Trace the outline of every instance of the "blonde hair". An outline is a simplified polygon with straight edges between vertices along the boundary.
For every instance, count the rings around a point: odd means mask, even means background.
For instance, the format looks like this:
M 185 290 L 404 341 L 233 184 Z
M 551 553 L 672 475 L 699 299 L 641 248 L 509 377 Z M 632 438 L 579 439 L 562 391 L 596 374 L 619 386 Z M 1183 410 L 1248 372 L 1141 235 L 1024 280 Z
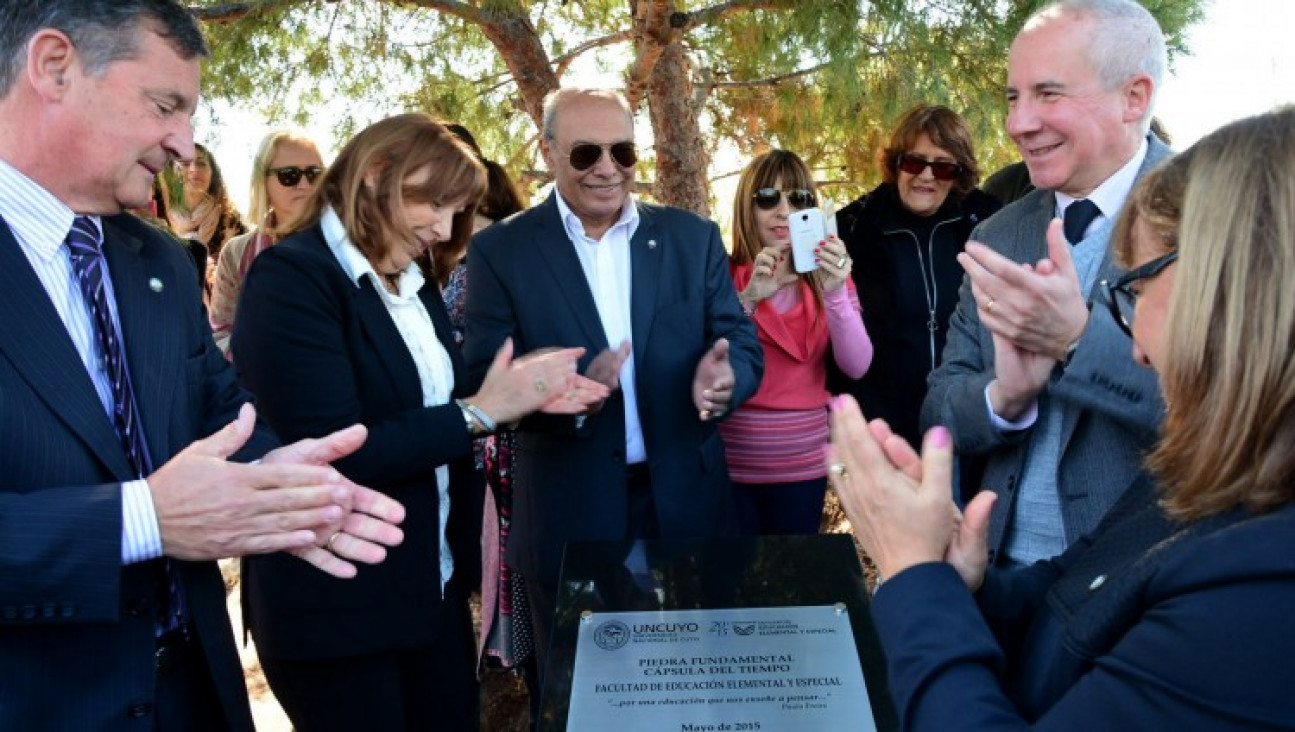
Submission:
M 1231 123 L 1208 136 L 1138 184 L 1117 230 L 1117 253 L 1126 262 L 1130 260 L 1132 227 L 1142 218 L 1165 250 L 1179 249 L 1179 260 L 1163 342 L 1161 385 L 1168 404 L 1162 439 L 1147 462 L 1162 484 L 1167 512 L 1182 520 L 1200 519 L 1240 506 L 1256 514 L 1276 509 L 1295 498 L 1295 319 L 1295 175 L 1295 107 Z
M 345 226 L 348 237 L 371 262 L 378 262 L 399 242 L 411 241 L 414 235 L 403 220 L 404 201 L 442 205 L 462 201 L 465 208 L 454 216 L 450 246 L 465 245 L 471 234 L 476 204 L 486 189 L 486 172 L 471 149 L 442 125 L 423 113 L 410 113 L 387 118 L 364 129 L 348 142 L 322 179 L 297 224 L 296 229 L 317 223 L 326 205 L 332 207 Z M 416 186 L 406 186 L 405 179 L 425 169 L 430 172 L 426 180 Z
M 316 144 L 302 133 L 290 130 L 278 130 L 268 134 L 261 142 L 254 157 L 250 181 L 249 220 L 250 224 L 259 228 L 265 225 L 265 219 L 270 210 L 267 176 L 270 164 L 278 150 L 285 143 L 295 143 L 320 155 Z M 286 221 L 275 221 L 272 229 L 277 230 L 290 230 L 292 222 Z M 274 234 L 273 230 L 264 233 Z

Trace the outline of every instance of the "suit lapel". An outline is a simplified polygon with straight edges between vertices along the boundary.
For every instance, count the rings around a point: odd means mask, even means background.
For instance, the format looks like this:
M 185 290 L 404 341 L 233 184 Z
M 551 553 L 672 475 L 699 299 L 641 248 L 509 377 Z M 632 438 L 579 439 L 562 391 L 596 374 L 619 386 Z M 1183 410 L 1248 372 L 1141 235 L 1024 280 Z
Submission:
M 663 269 L 661 260 L 669 254 L 669 248 L 661 245 L 664 237 L 656 223 L 656 211 L 638 203 L 640 223 L 630 242 L 631 284 L 631 315 L 632 337 L 636 350 L 641 352 L 646 346 L 656 310 L 659 277 Z
M 165 456 L 171 451 L 166 444 L 167 431 L 182 372 L 177 372 L 174 354 L 184 353 L 182 325 L 186 319 L 175 316 L 197 304 L 179 302 L 180 288 L 168 280 L 176 276 L 174 269 L 165 265 L 166 260 L 145 250 L 142 241 L 114 223 L 112 219 L 104 218 L 104 252 L 110 270 L 118 315 L 137 408 L 151 457 Z
M 551 275 L 556 285 L 553 289 L 566 301 L 572 312 L 573 318 L 585 335 L 586 342 L 593 346 L 588 350 L 595 355 L 608 347 L 607 339 L 599 317 L 596 302 L 574 247 L 561 221 L 554 192 L 542 205 L 544 209 L 539 219 L 534 254 Z
M 55 309 L 47 293 L 7 225 L 0 224 L 0 351 L 31 389 L 116 477 L 128 478 L 131 472 L 122 446 L 62 320 Z

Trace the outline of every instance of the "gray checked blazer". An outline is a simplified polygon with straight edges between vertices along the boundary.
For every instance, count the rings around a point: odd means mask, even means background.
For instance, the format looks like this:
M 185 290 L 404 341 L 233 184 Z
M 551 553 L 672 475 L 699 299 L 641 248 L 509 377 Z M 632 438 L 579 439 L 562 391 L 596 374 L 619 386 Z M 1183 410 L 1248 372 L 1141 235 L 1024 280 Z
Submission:
M 1096 526 L 1105 512 L 1142 472 L 1142 459 L 1157 437 L 1163 406 L 1155 373 L 1132 361 L 1130 340 L 1111 318 L 1099 291 L 1101 282 L 1121 275 L 1108 249 L 1088 296 L 1091 312 L 1088 325 L 1068 366 L 1057 368 L 1039 400 L 1059 402 L 1067 408 L 1062 430 L 1057 486 L 1068 545 Z M 1003 433 L 991 423 L 983 392 L 995 375 L 992 337 L 979 320 L 969 281 L 964 278 L 940 367 L 931 373 L 922 412 L 923 430 L 938 424 L 951 429 L 959 455 L 980 457 L 986 462 L 981 487 L 1000 495 L 991 520 L 989 542 L 991 564 L 1000 556 L 1013 514 L 1019 479 L 1024 469 L 1030 429 Z M 1047 190 L 1035 190 L 991 217 L 974 230 L 971 238 L 1018 262 L 1035 262 L 1046 256 L 1045 231 L 1055 212 L 1055 194 Z M 1171 155 L 1171 151 L 1152 136 L 1139 178 Z

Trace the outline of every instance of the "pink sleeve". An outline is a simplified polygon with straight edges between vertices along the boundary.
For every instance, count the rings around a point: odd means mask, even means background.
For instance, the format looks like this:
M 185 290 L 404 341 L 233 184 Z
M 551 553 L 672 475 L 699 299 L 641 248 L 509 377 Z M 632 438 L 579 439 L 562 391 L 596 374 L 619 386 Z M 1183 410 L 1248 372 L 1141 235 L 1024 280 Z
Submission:
M 823 293 L 833 354 L 837 365 L 845 375 L 853 379 L 861 378 L 869 369 L 873 356 L 873 346 L 864 326 L 861 314 L 861 306 L 852 280 L 846 280 L 846 287 Z

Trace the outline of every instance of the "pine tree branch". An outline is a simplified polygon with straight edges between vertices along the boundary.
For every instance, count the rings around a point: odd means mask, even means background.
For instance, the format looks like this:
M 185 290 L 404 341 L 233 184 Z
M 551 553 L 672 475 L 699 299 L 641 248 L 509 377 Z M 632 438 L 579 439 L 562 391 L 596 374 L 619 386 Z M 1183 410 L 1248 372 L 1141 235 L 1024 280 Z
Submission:
M 200 21 L 222 23 L 237 20 L 250 14 L 302 3 L 304 0 L 255 0 L 250 2 L 233 2 L 204 6 L 189 6 L 188 10 Z
M 714 88 L 748 88 L 770 86 L 776 86 L 786 80 L 813 74 L 829 66 L 825 63 L 811 67 L 790 72 L 786 74 L 754 80 L 725 82 L 711 82 L 710 86 Z
M 615 45 L 631 39 L 632 35 L 628 29 L 620 32 L 592 39 L 576 46 L 566 53 L 552 61 L 555 68 L 555 72 L 558 77 L 563 76 L 571 64 L 581 55 L 595 49 Z
M 773 10 L 778 9 L 794 9 L 795 5 L 785 0 L 728 0 L 730 1 L 688 12 L 677 12 L 671 16 L 671 26 L 686 32 L 696 27 L 713 24 L 730 15 L 737 13 L 761 9 Z

